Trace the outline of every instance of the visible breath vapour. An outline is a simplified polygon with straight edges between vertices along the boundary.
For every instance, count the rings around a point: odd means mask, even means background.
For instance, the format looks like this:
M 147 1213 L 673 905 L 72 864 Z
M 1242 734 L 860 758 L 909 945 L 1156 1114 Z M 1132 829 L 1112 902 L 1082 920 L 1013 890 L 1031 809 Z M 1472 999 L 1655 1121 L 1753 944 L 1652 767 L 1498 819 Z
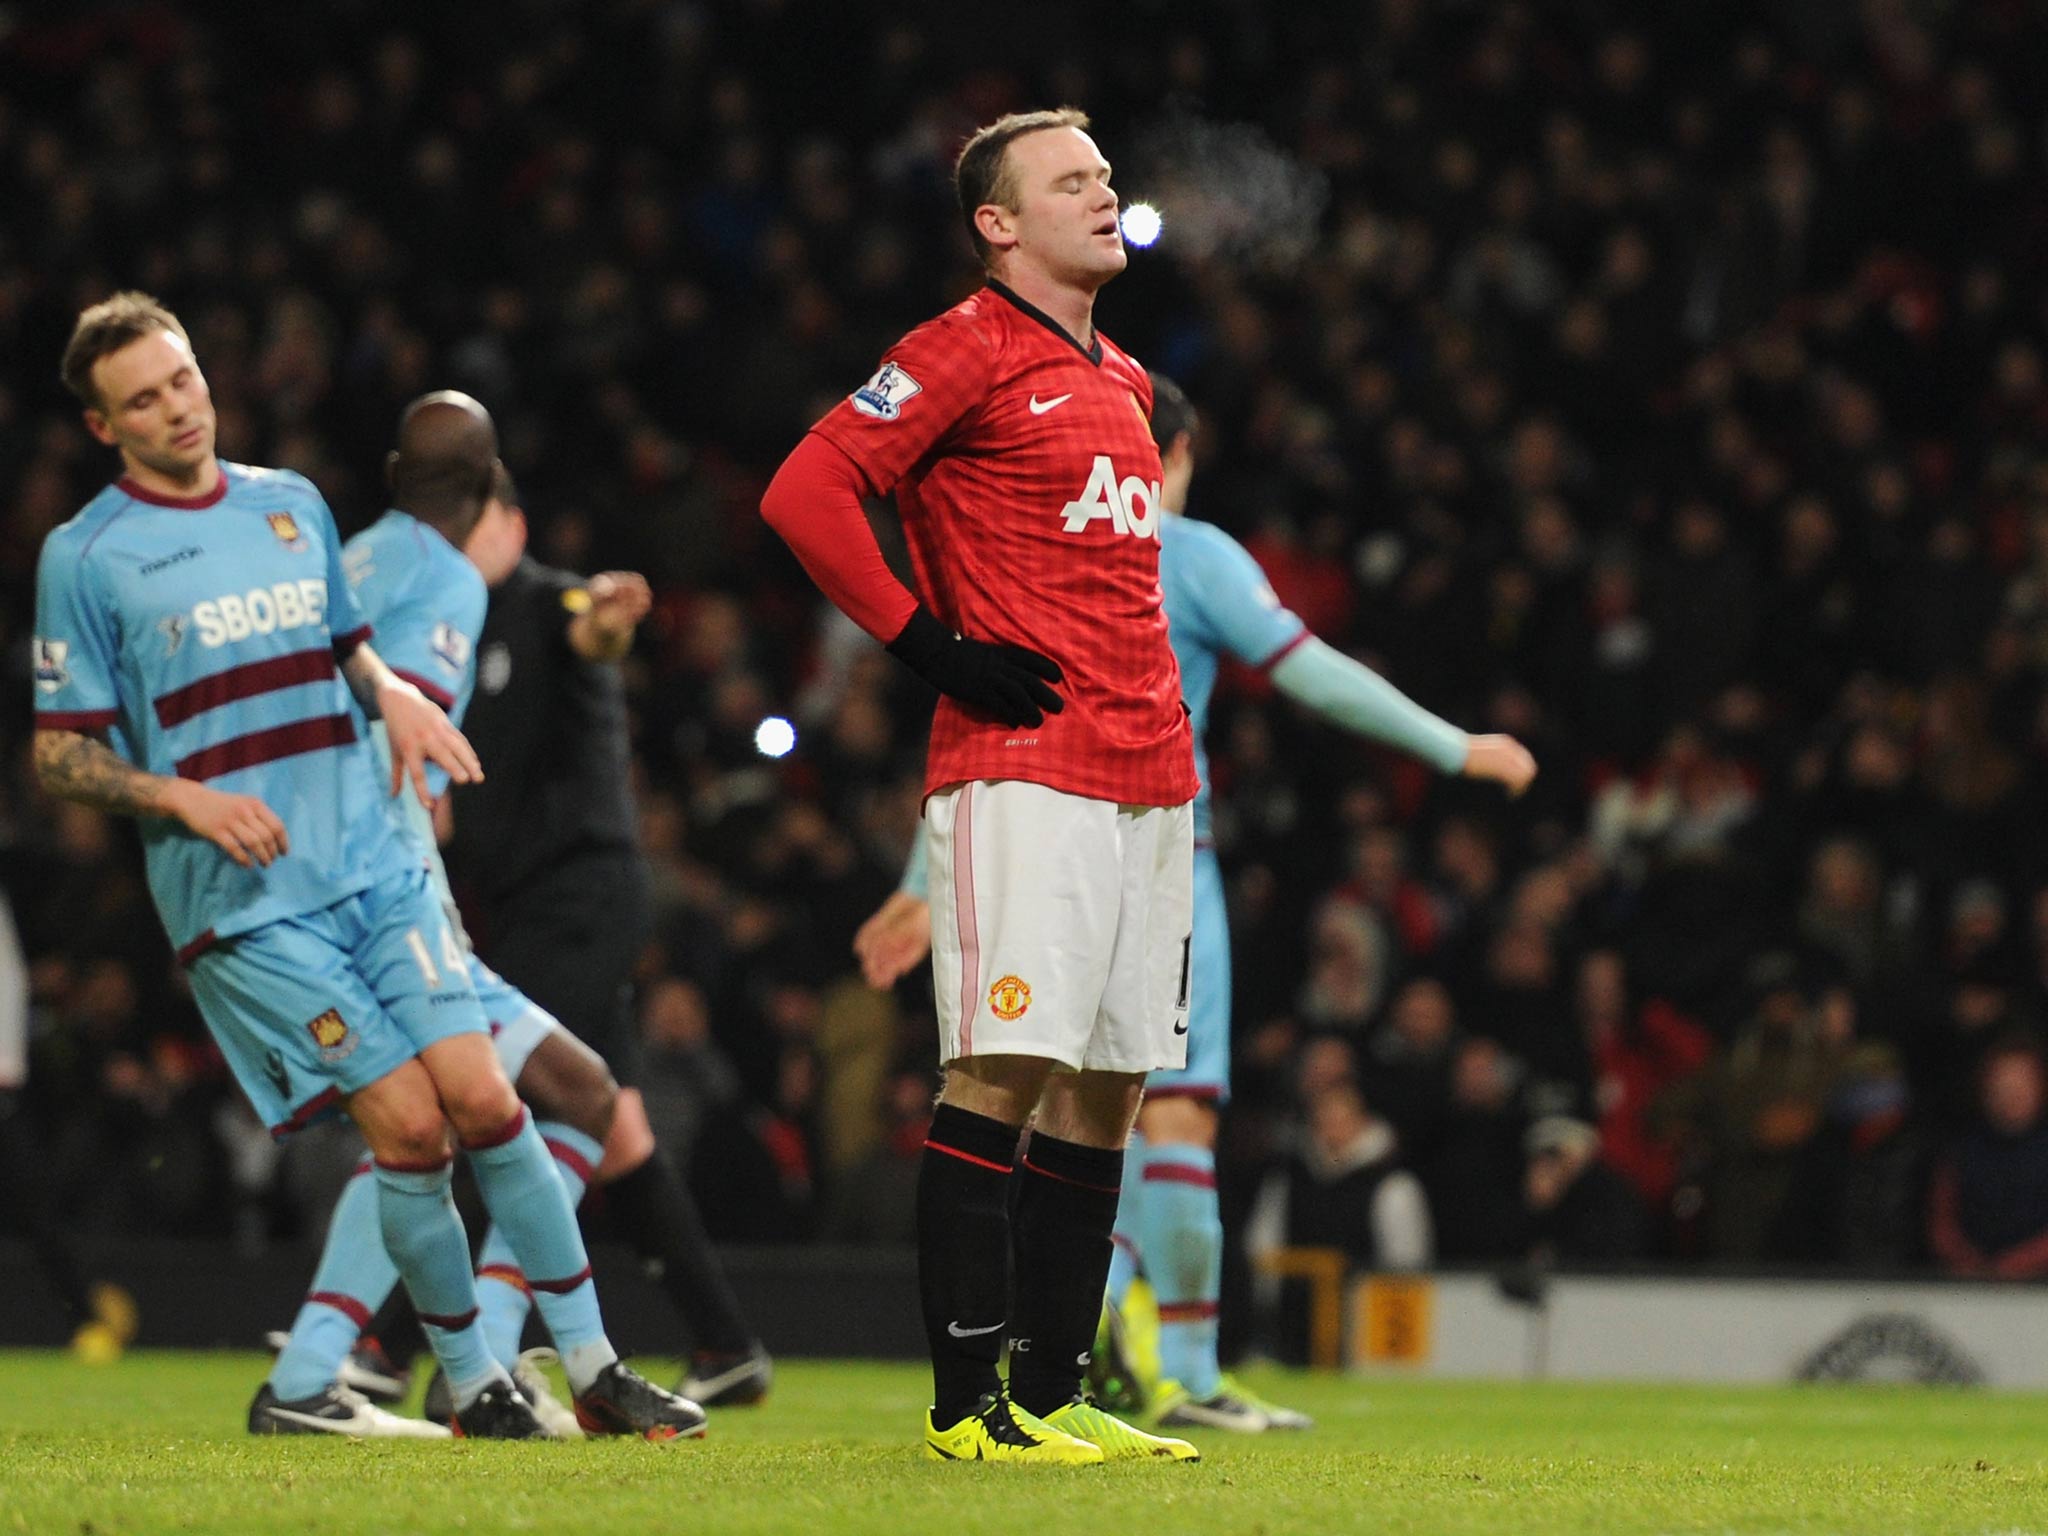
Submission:
M 1283 269 L 1299 262 L 1315 243 L 1330 191 L 1325 175 L 1287 155 L 1254 125 L 1218 123 L 1177 115 L 1140 132 L 1130 152 L 1131 170 L 1116 175 L 1119 187 L 1157 207 L 1164 223 L 1160 248 L 1188 260 L 1222 258 L 1270 269 Z

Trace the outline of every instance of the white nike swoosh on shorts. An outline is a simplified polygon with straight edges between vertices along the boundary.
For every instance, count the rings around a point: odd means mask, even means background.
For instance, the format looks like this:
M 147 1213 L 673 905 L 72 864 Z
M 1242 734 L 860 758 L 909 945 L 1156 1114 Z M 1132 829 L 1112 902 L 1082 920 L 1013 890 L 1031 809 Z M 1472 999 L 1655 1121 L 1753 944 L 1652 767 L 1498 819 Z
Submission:
M 955 1338 L 965 1338 L 989 1334 L 1004 1327 L 1004 1321 L 1000 1321 L 996 1324 L 972 1329 L 963 1328 L 955 1321 L 948 1324 L 948 1333 Z

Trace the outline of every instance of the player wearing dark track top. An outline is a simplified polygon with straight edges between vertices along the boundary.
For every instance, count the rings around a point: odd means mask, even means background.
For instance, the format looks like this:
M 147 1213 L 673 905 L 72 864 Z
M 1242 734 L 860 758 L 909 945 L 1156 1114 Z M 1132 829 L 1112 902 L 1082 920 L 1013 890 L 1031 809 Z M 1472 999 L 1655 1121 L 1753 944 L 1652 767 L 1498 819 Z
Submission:
M 643 577 L 609 572 L 587 580 L 525 556 L 493 592 L 477 655 L 477 690 L 464 726 L 492 766 L 488 782 L 456 793 L 450 862 L 475 902 L 483 958 L 603 1056 L 622 1087 L 599 1178 L 607 1205 L 644 1259 L 658 1261 L 669 1297 L 695 1335 L 696 1356 L 680 1390 L 706 1406 L 738 1406 L 762 1399 L 773 1372 L 712 1249 L 693 1200 L 668 1154 L 657 1146 L 638 1088 L 641 1056 L 630 985 L 631 967 L 651 927 L 646 866 L 637 844 L 624 690 L 618 667 L 652 598 Z M 504 478 L 500 498 L 517 510 L 517 490 Z

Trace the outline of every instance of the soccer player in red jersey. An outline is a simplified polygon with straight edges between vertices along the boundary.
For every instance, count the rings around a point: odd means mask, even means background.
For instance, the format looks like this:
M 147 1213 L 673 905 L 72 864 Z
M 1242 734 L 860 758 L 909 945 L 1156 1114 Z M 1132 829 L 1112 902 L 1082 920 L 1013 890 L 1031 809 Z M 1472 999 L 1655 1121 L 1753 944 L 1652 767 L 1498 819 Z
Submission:
M 779 470 L 762 510 L 831 599 L 939 691 L 926 774 L 935 986 L 946 1076 L 919 1176 L 920 1291 L 936 1386 L 925 1442 L 933 1458 L 1064 1463 L 1196 1455 L 1187 1443 L 1141 1434 L 1080 1395 L 1109 1261 L 1124 1149 L 1149 1070 L 1184 1064 L 1196 765 L 1158 583 L 1161 462 L 1148 425 L 1153 393 L 1146 371 L 1094 329 L 1094 297 L 1126 264 L 1110 170 L 1076 110 L 1011 114 L 972 135 L 956 163 L 956 191 L 990 282 L 974 296 L 911 332 L 888 351 L 877 374 L 817 424 Z M 859 506 L 862 495 L 895 493 L 920 593 L 913 595 L 889 572 Z M 996 1367 L 1005 1338 L 1011 1355 L 1007 1392 Z

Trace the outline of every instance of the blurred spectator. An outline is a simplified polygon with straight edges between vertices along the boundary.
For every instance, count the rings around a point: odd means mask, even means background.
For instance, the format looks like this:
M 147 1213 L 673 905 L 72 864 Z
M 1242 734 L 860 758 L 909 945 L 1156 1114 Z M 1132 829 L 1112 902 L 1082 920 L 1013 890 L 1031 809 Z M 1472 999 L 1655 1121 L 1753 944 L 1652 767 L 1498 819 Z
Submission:
M 1898 1272 L 1919 1261 L 1923 1252 L 1926 1170 L 1925 1143 L 1914 1122 L 1911 1095 L 1899 1053 L 1887 1044 L 1872 1043 L 1856 1046 L 1847 1057 L 1827 1104 L 1821 1129 L 1805 1148 L 1772 1245 L 1779 1257 L 1808 1263 L 1851 1266 L 1865 1272 Z
M 1661 998 L 1637 999 L 1632 990 L 1626 960 L 1616 949 L 1589 951 L 1580 962 L 1576 998 L 1578 1022 L 1592 1066 L 1600 1158 L 1627 1179 L 1650 1212 L 1666 1212 L 1678 1180 L 1679 1150 L 1662 1111 L 1665 1098 L 1674 1085 L 1688 1081 L 1706 1065 L 1712 1052 L 1711 1036 Z
M 1939 1263 L 1951 1274 L 2021 1279 L 2048 1274 L 2048 1068 L 2039 1045 L 2030 1038 L 2008 1038 L 1985 1054 L 1980 1075 L 1980 1124 L 1949 1146 L 1935 1172 L 1929 1203 L 1928 1241 Z
M 1420 1171 L 1428 1190 L 1440 1258 L 1453 1263 L 1491 1262 L 1520 1255 L 1524 1223 L 1521 1191 L 1524 1162 L 1522 1140 L 1528 1120 L 1519 1098 L 1525 1069 L 1492 1039 L 1472 1038 L 1458 1047 L 1452 1065 L 1450 1111 L 1429 1163 Z
M 699 987 L 669 975 L 644 988 L 639 1004 L 640 1023 L 644 1044 L 644 1071 L 641 1087 L 650 1125 L 684 1177 L 691 1177 L 697 1146 L 710 1120 L 731 1108 L 741 1098 L 738 1071 L 713 1040 L 705 1001 Z
M 1371 1113 L 1355 1081 L 1348 1077 L 1315 1081 L 1304 1088 L 1304 1130 L 1287 1160 L 1268 1177 L 1259 1193 L 1246 1236 L 1247 1250 L 1255 1258 L 1284 1246 L 1341 1249 L 1354 1271 L 1426 1269 L 1434 1259 L 1430 1212 L 1421 1184 L 1404 1165 L 1393 1130 Z M 1302 1359 L 1306 1323 L 1297 1306 L 1282 1314 L 1282 1334 L 1293 1343 L 1284 1357 Z
M 1563 1116 L 1541 1118 L 1530 1126 L 1525 1143 L 1528 1161 L 1524 1187 L 1531 1257 L 1550 1265 L 1620 1264 L 1644 1258 L 1648 1248 L 1647 1220 L 1640 1197 L 1622 1176 L 1600 1158 L 1600 1134 L 1591 1124 Z
M 1801 1153 L 1817 1132 L 1847 1041 L 1840 1015 L 1817 1007 L 1814 983 L 1793 954 L 1777 953 L 1760 958 L 1752 972 L 1753 1011 L 1724 1058 L 1674 1092 L 1673 1112 L 1707 1160 L 1710 1251 L 1716 1258 L 1753 1263 L 1773 1256 L 1771 1244 L 1790 1194 Z
M 1456 1009 L 1450 993 L 1440 979 L 1427 975 L 1410 978 L 1395 995 L 1383 1022 L 1368 1040 L 1360 1065 L 1363 1089 L 1397 1135 L 1410 1165 L 1423 1166 L 1433 1157 L 1452 1101 L 1452 1072 L 1460 1037 Z

